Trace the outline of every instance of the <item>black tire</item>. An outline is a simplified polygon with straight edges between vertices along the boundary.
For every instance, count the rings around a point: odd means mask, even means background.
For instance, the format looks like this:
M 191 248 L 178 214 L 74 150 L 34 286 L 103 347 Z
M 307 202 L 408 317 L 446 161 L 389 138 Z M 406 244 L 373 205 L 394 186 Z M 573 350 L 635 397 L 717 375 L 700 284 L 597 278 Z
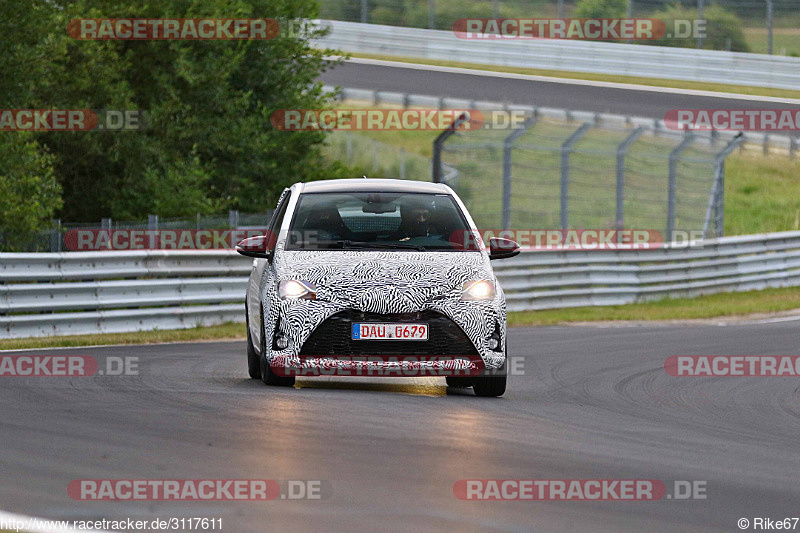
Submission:
M 247 306 L 245 303 L 246 311 L 247 344 L 247 352 L 248 372 L 250 379 L 261 379 L 261 370 L 259 356 L 253 346 L 251 336 L 249 330 L 249 316 L 247 310 Z
M 476 378 L 473 387 L 476 396 L 483 397 L 498 397 L 503 395 L 506 389 L 507 377 L 506 375 L 499 375 L 497 376 L 484 376 Z
M 506 352 L 506 361 L 500 369 L 487 370 L 480 376 L 474 379 L 473 389 L 477 397 L 498 397 L 503 395 L 506 389 L 507 379 L 507 350 Z
M 466 388 L 472 386 L 474 378 L 463 377 L 453 376 L 446 376 L 446 382 L 448 387 L 457 388 Z
M 249 375 L 251 379 L 261 379 L 262 376 L 260 362 L 258 353 L 256 353 L 252 345 L 251 337 L 249 331 L 247 333 L 247 348 L 248 370 Z
M 267 349 L 266 344 L 266 337 L 262 331 L 260 347 L 261 349 L 261 354 L 259 358 L 261 379 L 266 385 L 286 387 L 292 387 L 295 383 L 295 376 L 279 376 L 273 372 L 266 359 L 266 353 Z M 261 315 L 262 321 L 261 319 L 262 329 L 264 324 L 263 315 L 263 309 L 262 307 Z

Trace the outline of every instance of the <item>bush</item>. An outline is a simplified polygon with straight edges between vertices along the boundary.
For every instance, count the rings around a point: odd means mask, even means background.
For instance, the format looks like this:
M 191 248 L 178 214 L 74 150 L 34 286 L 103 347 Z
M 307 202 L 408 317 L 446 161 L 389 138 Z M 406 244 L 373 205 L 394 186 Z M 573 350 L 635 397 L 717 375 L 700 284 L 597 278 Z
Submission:
M 0 229 L 5 249 L 14 249 L 16 244 L 28 237 L 30 233 L 47 227 L 54 213 L 61 205 L 60 188 L 54 176 L 53 165 L 53 157 L 34 141 L 32 134 L 25 132 L 3 132 L 0 136 L 0 152 L 3 164 L 0 168 Z
M 573 13 L 573 17 L 578 18 L 615 18 L 624 17 L 626 13 L 626 0 L 579 0 Z
M 744 24 L 735 14 L 717 5 L 712 5 L 704 9 L 703 17 L 707 22 L 705 35 L 702 45 L 704 49 L 725 50 L 740 52 L 750 52 L 742 29 Z M 686 8 L 678 4 L 673 4 L 665 10 L 651 14 L 649 18 L 659 18 L 665 22 L 668 33 L 674 29 L 676 20 L 694 20 L 698 18 L 697 10 Z M 666 37 L 653 41 L 645 41 L 641 44 L 677 47 L 692 48 L 696 47 L 697 36 L 682 38 L 670 38 Z

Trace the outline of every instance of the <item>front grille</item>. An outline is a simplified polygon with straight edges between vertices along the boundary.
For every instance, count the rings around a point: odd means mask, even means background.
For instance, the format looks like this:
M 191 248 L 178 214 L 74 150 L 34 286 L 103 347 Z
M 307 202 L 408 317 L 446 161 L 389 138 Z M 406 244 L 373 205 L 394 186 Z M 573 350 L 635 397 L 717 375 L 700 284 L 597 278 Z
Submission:
M 446 355 L 479 356 L 471 341 L 459 326 L 443 314 L 433 311 L 397 314 L 389 314 L 367 313 L 354 310 L 348 310 L 333 314 L 314 330 L 303 346 L 299 355 L 315 356 L 324 355 L 334 355 L 367 356 L 372 355 L 425 356 Z M 428 341 L 378 340 L 351 340 L 352 324 L 355 322 L 372 322 L 427 323 L 429 328 Z

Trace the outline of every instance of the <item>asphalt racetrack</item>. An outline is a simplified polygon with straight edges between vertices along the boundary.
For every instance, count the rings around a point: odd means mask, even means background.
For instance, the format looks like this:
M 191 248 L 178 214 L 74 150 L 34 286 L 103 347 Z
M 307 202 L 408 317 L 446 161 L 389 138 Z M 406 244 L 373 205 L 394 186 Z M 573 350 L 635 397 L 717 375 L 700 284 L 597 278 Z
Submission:
M 325 84 L 343 87 L 440 96 L 509 103 L 663 119 L 666 112 L 675 109 L 800 109 L 798 100 L 729 95 L 703 96 L 686 90 L 652 88 L 644 89 L 612 87 L 575 80 L 553 81 L 517 79 L 499 73 L 486 71 L 479 75 L 447 71 L 445 68 L 358 59 L 337 66 L 319 77 Z
M 767 323 L 689 326 L 512 328 L 509 356 L 521 358 L 524 375 L 513 375 L 504 398 L 479 399 L 469 390 L 446 389 L 443 378 L 397 378 L 386 383 L 327 378 L 299 381 L 294 389 L 271 388 L 247 378 L 244 341 L 12 352 L 18 354 L 79 354 L 95 356 L 103 369 L 107 357 L 138 357 L 139 375 L 80 377 L 1 377 L 0 510 L 30 515 L 66 519 L 201 517 L 222 518 L 223 530 L 235 533 L 273 531 L 738 531 L 738 519 L 800 517 L 800 377 L 670 377 L 662 366 L 670 355 L 800 355 L 800 320 L 790 318 Z M 259 479 L 323 481 L 327 489 L 324 499 L 233 502 L 75 501 L 66 491 L 71 480 L 88 479 Z M 635 501 L 461 501 L 454 496 L 454 483 L 470 479 L 662 479 L 670 492 L 676 479 L 704 483 L 706 499 Z

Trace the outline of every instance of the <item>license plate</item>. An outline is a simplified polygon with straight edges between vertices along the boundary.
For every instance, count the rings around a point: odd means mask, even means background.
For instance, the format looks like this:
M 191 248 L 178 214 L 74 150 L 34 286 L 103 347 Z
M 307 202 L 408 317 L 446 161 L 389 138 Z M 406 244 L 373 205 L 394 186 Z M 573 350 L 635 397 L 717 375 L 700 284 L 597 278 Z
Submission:
M 393 323 L 352 323 L 352 340 L 428 340 L 428 324 Z

